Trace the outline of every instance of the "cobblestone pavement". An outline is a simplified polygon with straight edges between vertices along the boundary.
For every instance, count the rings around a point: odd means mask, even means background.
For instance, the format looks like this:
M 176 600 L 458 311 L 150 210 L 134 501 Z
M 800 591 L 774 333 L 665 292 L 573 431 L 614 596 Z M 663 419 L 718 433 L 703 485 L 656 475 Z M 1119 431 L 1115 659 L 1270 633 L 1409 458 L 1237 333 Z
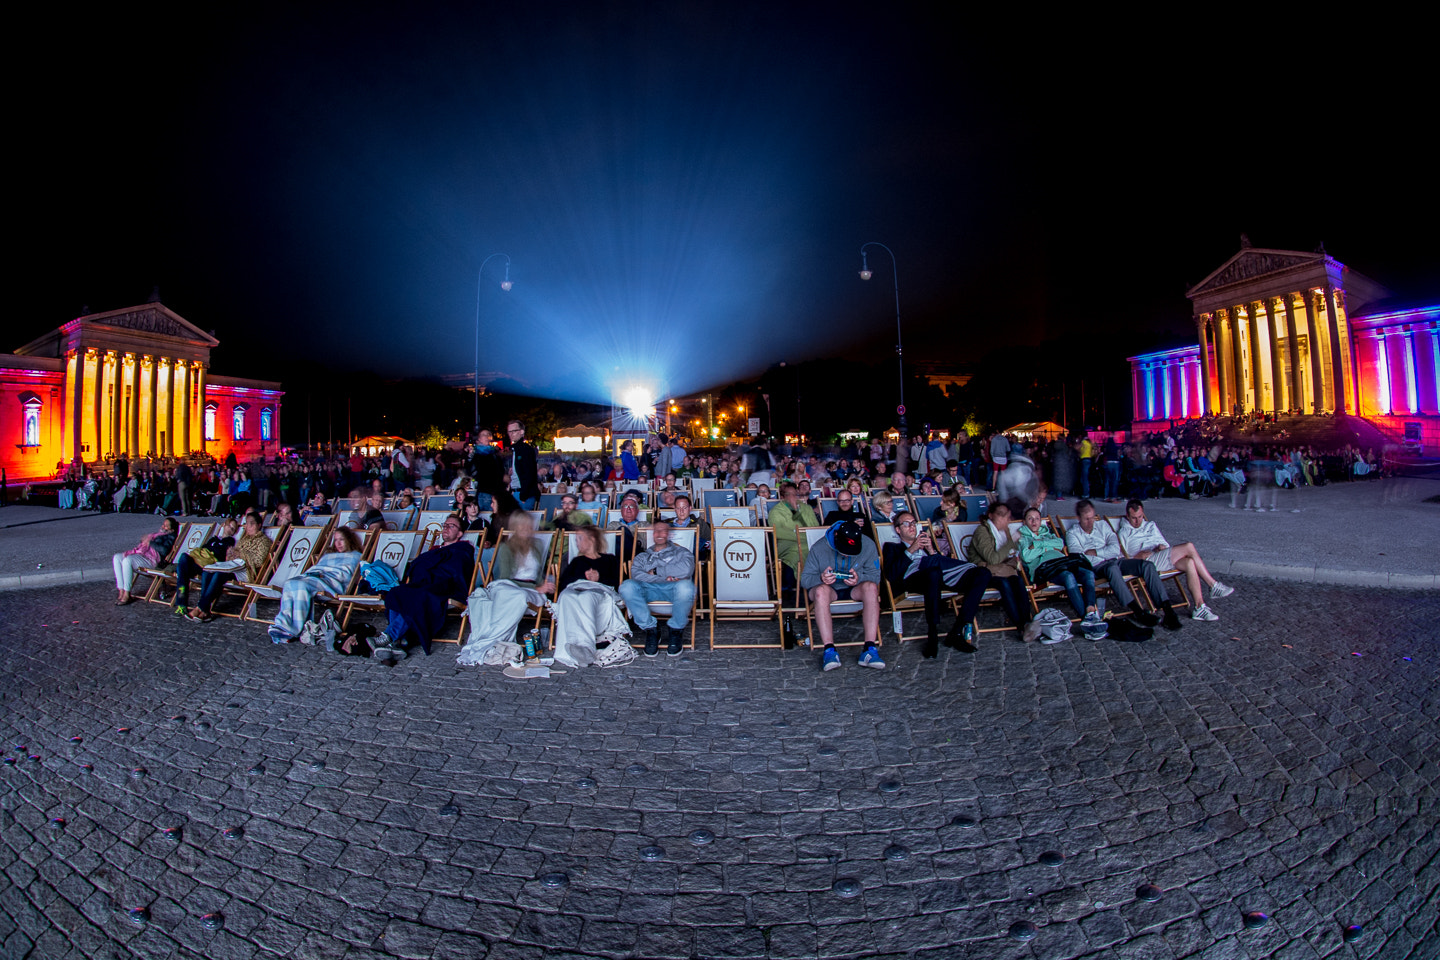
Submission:
M 268 642 L 257 625 L 177 623 L 158 606 L 113 607 L 101 584 L 0 594 L 0 755 L 14 759 L 0 767 L 0 954 L 7 958 L 126 957 L 687 958 L 694 957 L 1097 958 L 1440 957 L 1438 595 L 1237 580 L 1237 594 L 1214 605 L 1223 619 L 1139 644 L 1076 641 L 1046 647 L 988 635 L 979 654 L 922 661 L 915 646 L 886 645 L 887 671 L 847 668 L 824 675 L 809 651 L 707 651 L 527 682 L 455 664 L 455 646 L 391 667 Z

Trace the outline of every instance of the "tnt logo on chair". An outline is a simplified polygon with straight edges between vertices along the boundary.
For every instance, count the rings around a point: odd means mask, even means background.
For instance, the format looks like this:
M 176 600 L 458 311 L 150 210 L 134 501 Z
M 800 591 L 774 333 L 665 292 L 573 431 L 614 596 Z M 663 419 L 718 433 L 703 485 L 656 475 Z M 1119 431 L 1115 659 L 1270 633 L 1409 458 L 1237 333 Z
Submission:
M 743 541 L 732 541 L 726 545 L 723 554 L 726 565 L 729 571 L 729 577 L 736 579 L 748 579 L 750 575 L 749 571 L 754 567 L 757 557 L 757 550 L 750 544 Z

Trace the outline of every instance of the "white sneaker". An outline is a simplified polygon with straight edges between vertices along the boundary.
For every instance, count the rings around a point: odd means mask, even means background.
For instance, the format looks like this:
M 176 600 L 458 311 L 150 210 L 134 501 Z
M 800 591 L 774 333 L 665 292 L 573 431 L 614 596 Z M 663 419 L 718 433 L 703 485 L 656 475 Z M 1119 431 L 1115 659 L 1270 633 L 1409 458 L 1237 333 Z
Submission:
M 1197 621 L 1216 621 L 1220 618 L 1204 604 L 1202 603 L 1192 611 L 1191 619 Z
M 1227 597 L 1235 593 L 1233 588 L 1217 580 L 1212 587 L 1212 599 L 1219 599 Z

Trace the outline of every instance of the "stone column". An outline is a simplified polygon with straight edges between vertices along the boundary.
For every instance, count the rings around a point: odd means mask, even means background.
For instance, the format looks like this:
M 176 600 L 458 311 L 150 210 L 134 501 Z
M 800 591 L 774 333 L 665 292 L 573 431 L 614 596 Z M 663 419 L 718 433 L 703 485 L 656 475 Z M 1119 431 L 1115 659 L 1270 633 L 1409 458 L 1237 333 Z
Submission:
M 107 354 L 108 365 L 111 369 L 110 426 L 109 434 L 110 454 L 119 455 L 123 439 L 123 357 L 118 350 Z
M 1209 379 L 1210 373 L 1209 346 L 1207 339 L 1209 331 L 1209 322 L 1204 316 L 1196 318 L 1199 347 L 1200 376 L 1199 391 L 1197 395 L 1198 413 L 1202 416 L 1210 414 Z
M 183 379 L 183 399 L 180 406 L 182 417 L 182 445 L 181 456 L 188 456 L 191 450 L 191 419 L 192 415 L 191 392 L 192 384 L 190 366 L 187 361 L 181 371 L 181 379 Z
M 1253 302 L 1245 305 L 1248 340 L 1250 369 L 1248 378 L 1254 398 L 1252 409 L 1259 411 L 1263 409 L 1263 403 L 1261 391 L 1261 373 L 1259 359 L 1256 306 Z
M 1323 293 L 1331 355 L 1330 372 L 1334 380 L 1333 396 L 1336 414 L 1345 413 L 1347 407 L 1343 361 L 1340 349 L 1340 341 L 1337 317 L 1334 302 L 1334 287 L 1327 282 Z
M 129 451 L 132 459 L 137 458 L 141 455 L 140 430 L 141 368 L 142 370 L 141 357 L 137 354 L 132 354 L 130 366 L 131 391 L 129 415 Z
M 206 440 L 205 429 L 206 416 L 205 375 L 205 368 L 203 362 L 196 362 L 194 370 L 196 376 L 197 414 L 199 418 L 200 446 L 202 451 L 209 449 L 205 445 Z M 217 432 L 219 428 L 217 423 Z
M 1270 374 L 1270 381 L 1272 396 L 1272 412 L 1279 413 L 1285 408 L 1283 404 L 1283 380 L 1280 370 L 1277 323 L 1277 315 L 1274 309 L 1273 298 L 1266 298 L 1262 304 L 1265 310 L 1268 330 L 1268 343 Z
M 1299 377 L 1297 335 L 1291 294 L 1287 294 L 1275 299 L 1277 303 L 1283 309 L 1287 335 L 1287 358 L 1289 366 L 1289 375 L 1286 382 L 1287 396 L 1287 408 L 1303 411 L 1303 394 Z
M 1315 298 L 1313 291 L 1307 290 L 1302 293 L 1302 299 L 1306 312 L 1313 396 L 1313 413 L 1323 413 L 1325 408 L 1323 384 L 1324 380 L 1324 367 L 1322 345 L 1323 336 L 1317 318 Z
M 81 460 L 85 429 L 84 417 L 85 351 L 83 347 L 77 347 L 75 353 L 75 372 L 71 388 L 70 399 L 72 411 L 70 436 L 71 460 Z
M 1437 368 L 1437 335 L 1435 330 L 1427 325 L 1414 331 L 1416 355 L 1417 402 L 1421 413 L 1435 415 L 1440 412 L 1440 372 Z
M 1345 305 L 1345 291 L 1339 288 L 1336 292 L 1336 311 L 1343 311 L 1345 315 L 1345 339 L 1349 361 L 1350 388 L 1347 393 L 1351 398 L 1351 411 L 1358 416 L 1360 411 L 1359 394 L 1360 388 L 1358 374 L 1358 360 L 1355 348 L 1354 332 L 1348 316 L 1348 309 Z
M 1244 372 L 1240 333 L 1241 325 L 1238 307 L 1232 306 L 1227 311 L 1230 321 L 1232 359 L 1234 375 L 1232 379 L 1232 388 L 1234 395 L 1234 405 L 1243 411 L 1245 406 L 1243 385 L 1244 379 Z
M 149 371 L 149 396 L 148 439 L 147 444 L 148 456 L 155 457 L 160 453 L 158 441 L 158 399 L 159 395 L 158 386 L 158 362 L 156 357 L 150 356 L 146 358 Z
M 109 437 L 108 432 L 105 428 L 105 405 L 104 401 L 106 352 L 102 350 L 96 350 L 96 381 L 94 389 L 94 440 L 93 459 L 97 461 L 102 458 L 107 448 Z
M 176 362 L 172 359 L 168 359 L 165 365 L 167 382 L 165 418 L 165 439 L 163 455 L 167 456 L 174 456 L 175 424 L 175 412 L 176 408 L 175 393 L 175 372 Z

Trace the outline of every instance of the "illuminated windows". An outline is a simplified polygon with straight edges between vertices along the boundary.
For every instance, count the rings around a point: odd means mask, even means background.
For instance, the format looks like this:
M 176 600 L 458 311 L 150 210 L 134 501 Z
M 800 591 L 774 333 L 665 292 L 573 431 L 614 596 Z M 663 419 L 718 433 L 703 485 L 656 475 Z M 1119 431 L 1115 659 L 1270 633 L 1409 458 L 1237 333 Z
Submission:
M 216 439 L 216 426 L 217 406 L 212 402 L 206 404 L 204 408 L 204 438 L 208 441 L 212 441 Z
M 266 407 L 262 409 L 260 416 L 260 437 L 261 441 L 272 441 L 273 408 Z
M 245 438 L 245 415 L 248 411 L 248 404 L 236 404 L 232 409 L 233 433 L 233 440 L 242 442 Z
M 25 392 L 19 398 L 22 408 L 22 446 L 40 446 L 40 420 L 41 400 L 35 393 Z

